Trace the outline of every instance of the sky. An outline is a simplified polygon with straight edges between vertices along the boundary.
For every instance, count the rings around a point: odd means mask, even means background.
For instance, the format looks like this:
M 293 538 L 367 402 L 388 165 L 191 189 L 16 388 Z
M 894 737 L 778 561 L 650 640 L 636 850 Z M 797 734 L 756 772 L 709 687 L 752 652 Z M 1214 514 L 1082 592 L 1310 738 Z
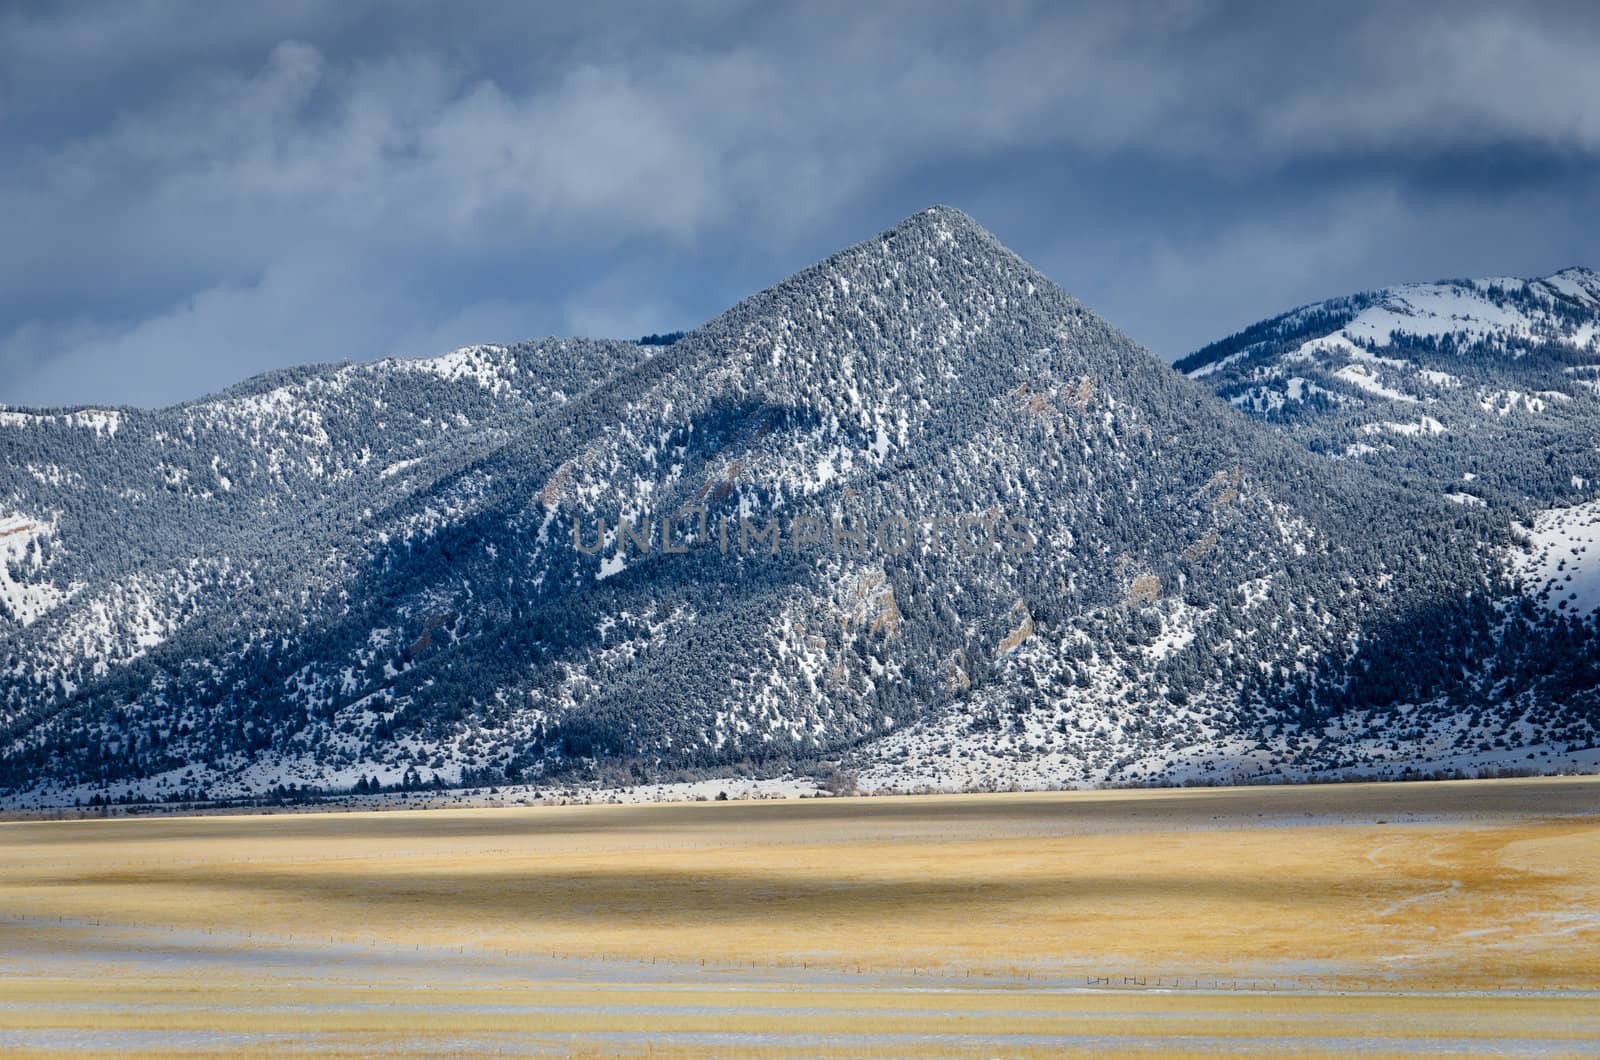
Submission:
M 0 0 L 0 403 L 164 405 L 201 396 L 264 370 L 298 364 L 440 353 L 463 345 L 562 334 L 620 338 L 693 327 L 754 292 L 935 202 L 958 206 L 1073 294 L 1167 360 L 1298 304 L 1389 284 L 1461 276 L 1540 275 L 1600 258 L 1600 5 L 1454 2 L 1389 4 L 954 2 L 410 3 L 23 2 Z

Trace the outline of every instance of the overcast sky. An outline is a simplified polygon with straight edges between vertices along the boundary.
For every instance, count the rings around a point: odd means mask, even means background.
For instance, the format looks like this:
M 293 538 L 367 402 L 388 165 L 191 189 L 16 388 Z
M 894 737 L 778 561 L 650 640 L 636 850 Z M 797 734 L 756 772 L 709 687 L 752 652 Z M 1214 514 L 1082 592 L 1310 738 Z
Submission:
M 693 327 L 748 294 L 933 202 L 961 207 L 1063 286 L 1167 359 L 1299 303 L 1390 283 L 1471 275 L 1542 275 L 1569 264 L 1600 265 L 1600 5 L 1166 3 L 870 3 L 507 4 L 111 2 L 17 4 L 0 4 L 0 403 L 166 403 L 198 396 L 265 369 L 300 363 L 441 352 L 465 344 L 563 333 L 616 338 Z

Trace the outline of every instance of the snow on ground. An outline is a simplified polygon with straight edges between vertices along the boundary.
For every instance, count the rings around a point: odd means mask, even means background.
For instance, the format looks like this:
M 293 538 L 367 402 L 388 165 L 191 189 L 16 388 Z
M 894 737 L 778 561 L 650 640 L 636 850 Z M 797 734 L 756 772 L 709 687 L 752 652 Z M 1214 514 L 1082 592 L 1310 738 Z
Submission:
M 1425 393 L 1404 393 L 1406 378 L 1434 391 L 1464 386 L 1462 377 L 1389 355 L 1398 337 L 1437 339 L 1448 337 L 1456 344 L 1481 342 L 1500 347 L 1515 357 L 1531 343 L 1554 341 L 1582 351 L 1600 347 L 1600 324 L 1593 320 L 1574 320 L 1572 310 L 1592 312 L 1600 303 L 1600 274 L 1572 268 L 1541 280 L 1494 278 L 1466 283 L 1408 284 L 1382 290 L 1345 325 L 1332 333 L 1309 338 L 1277 358 L 1276 363 L 1256 367 L 1248 378 L 1258 383 L 1282 377 L 1292 364 L 1324 367 L 1335 378 L 1375 396 L 1396 401 L 1434 400 Z M 1566 394 L 1545 393 L 1528 395 L 1502 392 L 1484 397 L 1486 409 L 1505 415 L 1513 410 L 1541 411 L 1553 400 L 1565 400 Z M 1253 346 L 1190 371 L 1190 378 L 1203 378 L 1236 365 L 1258 349 Z M 1231 399 L 1259 411 L 1277 411 L 1282 401 L 1259 387 L 1254 392 Z M 1579 383 L 1600 390 L 1600 380 L 1579 378 Z M 1286 327 L 1295 323 L 1295 313 L 1285 317 Z
M 1188 373 L 1190 378 L 1197 379 L 1202 378 L 1238 362 L 1247 357 L 1251 350 L 1242 350 L 1202 366 Z
M 440 356 L 411 359 L 395 359 L 381 363 L 403 370 L 431 374 L 447 381 L 471 380 L 484 389 L 497 393 L 507 392 L 511 385 L 509 377 L 514 370 L 514 365 L 506 356 L 506 347 L 491 345 L 477 345 L 460 348 Z
M 29 625 L 60 602 L 67 594 L 47 581 L 28 579 L 28 572 L 37 573 L 43 564 L 38 543 L 53 531 L 50 526 L 20 515 L 0 516 L 0 612 L 22 625 Z
M 1440 421 L 1430 416 L 1422 416 L 1418 422 L 1399 423 L 1389 421 L 1362 425 L 1359 429 L 1364 434 L 1389 433 L 1406 436 L 1435 435 L 1446 433 L 1446 429 Z
M 1377 372 L 1365 363 L 1358 362 L 1349 364 L 1332 373 L 1333 377 L 1374 395 L 1406 403 L 1416 403 L 1418 398 L 1386 386 Z
M 1276 412 L 1284 406 L 1285 398 L 1283 392 L 1270 387 L 1253 387 L 1243 393 L 1228 399 L 1236 407 L 1257 413 Z
M 114 436 L 121 425 L 121 416 L 119 412 L 112 410 L 83 409 L 66 415 L 66 419 L 72 426 L 93 430 L 97 435 Z
M 1503 417 L 1518 411 L 1524 411 L 1536 414 L 1543 413 L 1547 408 L 1550 401 L 1570 401 L 1570 396 L 1558 392 L 1546 391 L 1534 394 L 1513 390 L 1482 391 L 1479 396 L 1479 405 L 1485 411 Z
M 1600 306 L 1600 275 L 1588 269 L 1575 267 L 1562 270 L 1543 280 L 1544 285 L 1572 300 L 1593 306 Z
M 338 800 L 340 806 L 351 809 L 458 808 L 552 804 L 626 804 L 811 798 L 826 793 L 811 777 L 787 776 L 771 778 L 736 777 L 628 786 L 609 786 L 584 782 L 504 785 L 347 796 Z M 89 804 L 96 794 L 119 800 L 131 794 L 136 798 L 160 798 L 152 779 L 143 782 L 115 783 L 102 787 L 90 785 L 27 792 L 6 800 L 5 809 L 25 810 Z M 267 794 L 275 784 L 287 778 L 269 763 L 261 763 L 247 770 L 250 783 L 215 782 L 209 792 L 215 798 L 234 799 Z M 326 782 L 330 788 L 353 786 L 362 776 L 386 774 L 388 767 L 357 766 L 340 770 Z M 172 804 L 176 812 L 183 804 Z
M 1348 359 L 1361 359 L 1367 352 L 1354 343 L 1344 333 L 1336 333 L 1309 340 L 1293 351 L 1284 355 L 1281 359 L 1284 363 L 1316 363 L 1324 359 L 1323 355 L 1333 354 Z
M 1202 623 L 1213 614 L 1214 609 L 1197 610 L 1179 600 L 1170 605 L 1170 611 L 1161 614 L 1161 632 L 1150 645 L 1142 652 L 1150 662 L 1158 662 L 1178 652 L 1193 642 Z
M 1523 526 L 1532 547 L 1526 552 L 1512 552 L 1508 559 L 1512 572 L 1522 579 L 1525 592 L 1552 610 L 1585 615 L 1600 609 L 1600 500 L 1576 506 L 1550 509 L 1537 513 L 1531 526 Z
M 42 414 L 7 410 L 0 406 L 0 427 L 26 427 L 36 425 L 53 424 L 59 420 L 69 426 L 90 430 L 100 437 L 114 436 L 121 425 L 121 413 L 115 410 L 84 409 L 56 414 Z
M 899 761 L 885 761 L 859 770 L 858 787 L 864 794 L 1024 790 L 1083 790 L 1117 786 L 1189 786 L 1308 782 L 1335 780 L 1399 780 L 1431 774 L 1469 776 L 1600 774 L 1600 747 L 1575 747 L 1564 743 L 1532 742 L 1505 747 L 1463 746 L 1458 729 L 1446 729 L 1422 739 L 1385 743 L 1378 737 L 1349 743 L 1335 763 L 1295 766 L 1277 737 L 1268 742 L 1215 736 L 1187 746 L 1166 748 L 1122 761 L 1113 775 L 1057 748 L 1039 747 L 1028 757 L 1019 756 L 1014 747 L 1002 748 L 979 742 L 957 748 L 938 740 L 922 741 L 917 753 Z
M 1389 344 L 1394 332 L 1418 336 L 1442 336 L 1450 334 L 1480 338 L 1509 334 L 1525 339 L 1533 334 L 1535 322 L 1516 308 L 1495 304 L 1490 298 L 1490 292 L 1479 288 L 1432 284 L 1412 284 L 1389 289 L 1380 304 L 1365 309 L 1342 330 L 1355 341 L 1381 347 Z M 1506 280 L 1497 282 L 1502 286 L 1524 286 L 1521 280 Z
M 1433 773 L 1487 778 L 1509 775 L 1588 775 L 1600 773 L 1600 748 L 1573 748 L 1564 744 L 1535 743 L 1508 748 L 1424 753 L 1403 750 L 1371 765 L 1322 769 L 1286 769 L 1279 776 L 1290 783 L 1351 777 L 1395 780 Z
M 388 478 L 402 473 L 422 462 L 420 458 L 400 460 L 388 465 L 379 472 L 379 479 Z

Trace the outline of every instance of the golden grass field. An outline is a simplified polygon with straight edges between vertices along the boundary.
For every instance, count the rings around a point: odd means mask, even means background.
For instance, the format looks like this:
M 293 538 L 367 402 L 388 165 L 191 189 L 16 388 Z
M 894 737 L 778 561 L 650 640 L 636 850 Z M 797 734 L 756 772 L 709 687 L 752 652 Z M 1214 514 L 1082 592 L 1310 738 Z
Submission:
M 1579 1055 L 1600 1052 L 1600 778 L 1468 782 L 18 822 L 0 823 L 0 1051 L 207 1052 L 532 1051 L 651 1055 L 945 1055 L 1488 1054 Z

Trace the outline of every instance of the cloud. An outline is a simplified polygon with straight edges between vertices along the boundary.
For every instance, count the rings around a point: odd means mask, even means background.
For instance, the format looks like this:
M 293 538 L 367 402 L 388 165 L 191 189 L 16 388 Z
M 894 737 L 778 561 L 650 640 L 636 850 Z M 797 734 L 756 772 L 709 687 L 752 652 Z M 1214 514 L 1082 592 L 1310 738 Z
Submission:
M 24 384 L 42 393 L 70 392 L 74 403 L 160 404 L 170 400 L 176 384 L 191 396 L 225 387 L 246 375 L 282 365 L 345 359 L 351 349 L 371 350 L 372 343 L 398 331 L 393 313 L 402 303 L 389 291 L 373 291 L 350 268 L 325 261 L 286 260 L 269 267 L 256 283 L 219 285 L 198 293 L 164 313 L 119 326 L 81 322 L 58 339 L 33 325 L 34 334 L 13 335 L 0 345 L 0 362 L 15 367 L 35 342 L 46 352 Z
M 1217 322 L 1277 298 L 1393 279 L 1392 262 L 1454 275 L 1482 248 L 1449 227 L 1514 200 L 1523 213 L 1509 245 L 1580 259 L 1596 231 L 1562 204 L 1592 199 L 1600 140 L 1600 75 L 1588 58 L 1600 40 L 1600 15 L 1574 4 L 1508 12 L 1493 4 L 1316 7 L 1172 0 L 1118 6 L 696 3 L 671 11 L 628 4 L 554 10 L 484 2 L 467 19 L 412 5 L 272 5 L 199 17 L 177 0 L 12 9 L 0 14 L 0 204 L 8 231 L 0 249 L 0 401 L 79 401 L 92 377 L 101 400 L 172 401 L 265 367 L 330 357 L 373 357 L 425 341 L 449 347 L 515 327 L 510 338 L 562 329 L 661 330 L 712 316 L 733 298 L 935 200 L 971 206 L 1023 252 L 1169 353 L 1200 343 Z M 1384 243 L 1385 231 L 1428 241 L 1420 251 Z
M 1552 249 L 1548 228 L 1528 223 L 1532 217 L 1581 229 L 1600 196 L 1561 186 L 1494 196 L 1433 196 L 1408 194 L 1385 180 L 1344 181 L 1337 191 L 1287 203 L 1264 205 L 1257 214 L 1208 231 L 1161 235 L 1139 250 L 1137 270 L 1147 281 L 1137 292 L 1111 291 L 1097 308 L 1123 322 L 1130 335 L 1173 359 L 1267 317 L 1313 301 L 1399 283 L 1464 276 L 1543 275 L 1572 262 Z
M 1413 155 L 1440 149 L 1469 149 L 1493 145 L 1518 145 L 1591 154 L 1600 153 L 1600 115 L 1591 102 L 1600 96 L 1600 67 L 1592 61 L 1597 37 L 1594 17 L 1577 18 L 1499 7 L 1460 10 L 1412 5 L 1392 10 L 1393 19 L 1367 19 L 1347 43 L 1358 58 L 1349 76 L 1313 76 L 1265 105 L 1256 126 L 1258 139 L 1282 155 L 1294 151 L 1399 151 Z

